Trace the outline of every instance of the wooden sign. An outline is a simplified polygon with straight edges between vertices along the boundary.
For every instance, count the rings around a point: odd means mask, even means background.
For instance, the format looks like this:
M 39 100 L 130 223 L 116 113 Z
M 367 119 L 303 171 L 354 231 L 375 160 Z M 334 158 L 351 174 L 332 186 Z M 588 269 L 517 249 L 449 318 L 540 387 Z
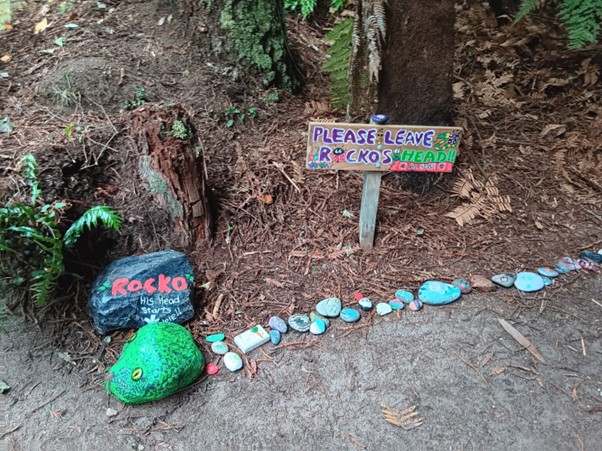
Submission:
M 307 168 L 311 169 L 410 172 L 451 172 L 457 156 L 462 130 L 457 127 L 389 125 L 372 124 L 323 123 L 309 122 Z

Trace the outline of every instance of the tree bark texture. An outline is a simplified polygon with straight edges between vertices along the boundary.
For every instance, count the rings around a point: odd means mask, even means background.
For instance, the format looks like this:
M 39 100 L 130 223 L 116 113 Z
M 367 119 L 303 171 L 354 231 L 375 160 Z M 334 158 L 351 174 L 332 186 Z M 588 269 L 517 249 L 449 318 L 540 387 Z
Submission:
M 451 115 L 454 48 L 454 23 L 455 19 L 454 2 L 450 0 L 425 0 L 418 2 L 411 0 L 389 0 L 386 7 L 387 31 L 378 88 L 378 113 L 388 114 L 392 124 L 425 125 L 447 125 L 453 120 Z

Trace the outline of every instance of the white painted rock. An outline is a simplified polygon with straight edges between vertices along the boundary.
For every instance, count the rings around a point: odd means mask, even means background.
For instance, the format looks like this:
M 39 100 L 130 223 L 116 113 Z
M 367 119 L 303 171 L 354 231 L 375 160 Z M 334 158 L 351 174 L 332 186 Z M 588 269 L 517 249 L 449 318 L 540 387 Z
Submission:
M 234 372 L 240 370 L 243 366 L 243 362 L 240 356 L 233 352 L 227 352 L 224 356 L 224 364 L 229 371 Z

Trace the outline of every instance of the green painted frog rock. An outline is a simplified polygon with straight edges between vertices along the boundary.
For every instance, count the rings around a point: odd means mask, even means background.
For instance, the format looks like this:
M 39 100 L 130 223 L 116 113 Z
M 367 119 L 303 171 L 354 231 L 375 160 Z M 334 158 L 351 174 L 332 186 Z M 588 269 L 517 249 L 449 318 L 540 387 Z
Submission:
M 189 331 L 180 325 L 173 323 L 162 322 L 149 324 L 141 328 L 130 336 L 125 344 L 120 358 L 109 370 L 105 377 L 107 392 L 127 404 L 137 404 L 154 401 L 164 398 L 180 390 L 195 381 L 201 374 L 205 365 L 205 360 Z

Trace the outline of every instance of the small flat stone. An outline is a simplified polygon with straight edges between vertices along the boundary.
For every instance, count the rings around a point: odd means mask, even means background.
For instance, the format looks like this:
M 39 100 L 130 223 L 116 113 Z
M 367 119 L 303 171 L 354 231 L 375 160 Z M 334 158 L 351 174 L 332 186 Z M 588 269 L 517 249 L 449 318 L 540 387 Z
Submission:
M 325 322 L 326 328 L 330 327 L 330 320 L 318 314 L 317 312 L 313 311 L 309 315 L 311 323 L 312 322 L 317 318 L 319 318 Z
M 403 302 L 397 299 L 391 299 L 393 300 L 389 300 L 388 304 L 391 306 L 392 310 L 396 311 L 399 310 L 403 310 L 403 309 L 405 305 Z
M 478 274 L 471 277 L 472 287 L 473 285 L 474 290 L 481 292 L 491 292 L 497 289 L 495 284 L 488 278 L 482 275 Z
M 220 341 L 212 343 L 211 348 L 212 352 L 216 353 L 214 354 L 222 355 L 226 354 L 229 350 L 229 349 L 228 345 L 224 342 L 223 341 Z
M 219 368 L 215 363 L 211 362 L 209 363 L 208 363 L 206 367 L 206 371 L 208 375 L 214 375 L 218 373 L 219 369 Z
M 342 306 L 340 299 L 334 297 L 324 299 L 318 303 L 316 307 L 316 311 L 322 316 L 327 317 L 336 317 L 340 314 Z
M 400 290 L 396 290 L 395 294 L 395 298 L 404 303 L 405 304 L 409 304 L 413 299 L 414 301 L 414 296 L 411 292 L 404 290 L 398 289 Z
M 443 305 L 451 303 L 460 298 L 461 292 L 457 286 L 438 281 L 427 281 L 420 286 L 418 293 L 418 297 L 423 303 L 433 305 Z
M 413 311 L 417 311 L 421 309 L 423 307 L 423 303 L 418 299 L 414 299 L 411 303 L 408 304 L 409 309 Z
M 378 315 L 383 316 L 384 316 L 391 313 L 392 311 L 392 307 L 387 303 L 381 302 L 376 305 L 376 311 Z
M 219 333 L 217 334 L 213 334 L 206 337 L 206 341 L 210 343 L 215 343 L 221 341 L 222 341 L 225 339 L 225 335 L 223 333 Z
M 541 290 L 545 285 L 541 275 L 531 272 L 518 272 L 514 285 L 518 290 L 526 292 L 535 292 Z
M 317 318 L 311 323 L 310 328 L 310 333 L 311 333 L 315 335 L 319 335 L 323 334 L 326 330 L 326 325 L 324 321 L 320 318 Z
M 372 301 L 369 299 L 365 297 L 362 297 L 358 302 L 359 307 L 363 310 L 366 311 L 368 311 L 372 309 L 373 305 Z
M 288 328 L 286 322 L 281 318 L 277 316 L 272 316 L 269 321 L 268 324 L 271 329 L 280 332 L 281 334 L 285 334 L 288 330 Z
M 348 307 L 343 309 L 340 312 L 340 316 L 343 321 L 350 323 L 358 321 L 360 319 L 360 315 L 359 311 L 358 311 L 353 308 Z
M 301 313 L 297 313 L 290 316 L 288 320 L 289 326 L 294 330 L 298 332 L 304 333 L 309 331 L 310 326 L 311 322 L 309 316 Z
M 584 251 L 579 254 L 579 258 L 582 259 L 587 259 L 597 264 L 602 264 L 602 253 L 596 253 L 588 251 Z
M 556 262 L 554 269 L 558 272 L 562 274 L 565 274 L 570 272 L 571 270 L 571 268 L 559 262 L 557 264 Z
M 541 267 L 537 269 L 538 274 L 544 277 L 553 278 L 559 277 L 559 273 L 555 270 L 551 268 L 545 267 Z
M 505 288 L 509 288 L 513 286 L 517 276 L 513 273 L 504 273 L 493 276 L 491 279 L 492 282 Z
M 577 262 L 570 257 L 567 256 L 560 259 L 558 263 L 563 265 L 570 269 L 571 270 L 580 270 L 581 268 Z
M 471 292 L 472 292 L 472 285 L 470 281 L 466 279 L 454 279 L 451 284 L 457 287 L 458 287 L 462 295 L 463 294 L 467 294 Z
M 578 259 L 576 262 L 584 269 L 591 271 L 593 271 L 595 270 L 597 266 L 596 263 L 593 262 L 589 260 L 583 259 Z
M 224 355 L 224 364 L 229 371 L 234 372 L 240 370 L 243 366 L 243 362 L 240 356 L 233 352 L 229 352 Z
M 278 330 L 274 329 L 271 329 L 269 333 L 272 344 L 277 345 L 281 342 L 282 336 L 282 335 Z
M 551 286 L 553 283 L 554 282 L 553 279 L 550 278 L 545 276 L 541 276 L 544 282 L 544 285 L 547 286 Z

